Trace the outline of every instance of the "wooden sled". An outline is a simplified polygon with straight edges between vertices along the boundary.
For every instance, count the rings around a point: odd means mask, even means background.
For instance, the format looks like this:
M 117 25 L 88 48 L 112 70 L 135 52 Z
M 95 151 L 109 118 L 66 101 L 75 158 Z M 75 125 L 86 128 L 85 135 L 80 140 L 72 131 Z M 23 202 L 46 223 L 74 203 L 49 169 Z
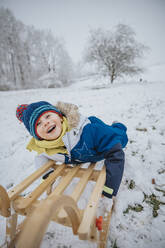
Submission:
M 40 247 L 41 242 L 50 221 L 54 221 L 63 225 L 71 227 L 74 235 L 78 235 L 80 240 L 87 240 L 97 242 L 99 248 L 105 248 L 106 244 L 112 211 L 112 209 L 102 217 L 97 218 L 96 213 L 99 200 L 100 199 L 106 176 L 105 171 L 105 166 L 100 170 L 95 170 L 95 163 L 90 164 L 87 168 L 81 168 L 83 165 L 76 165 L 74 168 L 65 164 L 58 165 L 53 161 L 51 160 L 8 192 L 0 185 L 0 214 L 6 218 L 6 239 L 5 244 L 0 247 L 17 248 L 35 248 Z M 96 182 L 87 204 L 83 210 L 78 207 L 77 203 L 87 185 L 88 181 L 92 181 Z M 44 181 L 34 188 L 32 192 L 31 192 L 24 197 L 22 192 L 30 186 L 36 180 L 45 174 L 50 168 L 54 168 L 54 172 L 49 175 Z M 80 179 L 79 180 L 70 195 L 63 194 L 64 191 L 75 177 Z M 18 226 L 17 219 L 18 215 L 22 215 L 26 217 Z M 61 181 L 59 183 L 52 191 L 52 185 L 57 179 Z M 39 199 L 44 192 L 46 192 L 44 199 Z

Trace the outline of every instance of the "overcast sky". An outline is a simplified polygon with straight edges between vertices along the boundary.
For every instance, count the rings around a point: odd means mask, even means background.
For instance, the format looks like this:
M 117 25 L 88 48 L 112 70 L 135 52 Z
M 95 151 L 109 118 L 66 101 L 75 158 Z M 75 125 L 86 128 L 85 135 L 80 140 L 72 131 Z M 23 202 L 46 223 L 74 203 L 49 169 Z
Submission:
M 165 63 L 165 0 L 0 0 L 0 6 L 8 7 L 14 14 L 16 18 L 20 20 L 25 24 L 35 26 L 36 28 L 47 29 L 51 29 L 55 36 L 63 37 L 66 43 L 66 47 L 72 59 L 76 62 L 81 58 L 82 52 L 86 42 L 90 29 L 93 28 L 101 27 L 105 29 L 110 29 L 119 23 L 123 23 L 131 26 L 134 30 L 136 34 L 136 39 L 144 44 L 149 46 L 151 50 L 145 61 L 145 65 L 150 65 L 162 63 Z

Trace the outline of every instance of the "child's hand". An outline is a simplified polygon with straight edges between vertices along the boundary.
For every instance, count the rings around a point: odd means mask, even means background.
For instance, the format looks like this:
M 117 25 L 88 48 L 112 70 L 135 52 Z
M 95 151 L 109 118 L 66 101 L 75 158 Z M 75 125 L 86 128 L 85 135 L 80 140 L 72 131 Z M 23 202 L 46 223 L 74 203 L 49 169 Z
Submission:
M 102 202 L 103 202 L 104 211 L 106 212 L 110 212 L 111 209 L 113 205 L 113 199 L 111 198 L 104 197 Z
M 114 196 L 111 198 L 105 197 L 102 193 L 101 197 L 102 199 L 102 203 L 106 212 L 107 210 L 109 212 L 111 209 L 113 205 L 114 208 L 115 204 L 115 201 L 116 197 Z

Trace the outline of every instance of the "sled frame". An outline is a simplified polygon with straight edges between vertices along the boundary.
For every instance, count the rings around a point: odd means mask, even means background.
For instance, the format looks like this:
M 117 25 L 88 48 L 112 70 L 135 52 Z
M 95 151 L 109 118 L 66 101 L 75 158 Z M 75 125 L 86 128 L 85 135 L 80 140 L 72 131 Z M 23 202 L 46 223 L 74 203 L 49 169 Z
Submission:
M 96 214 L 99 200 L 101 196 L 106 177 L 105 165 L 101 170 L 95 169 L 95 163 L 91 163 L 87 168 L 82 168 L 84 164 L 79 164 L 73 167 L 65 164 L 56 164 L 55 161 L 50 160 L 36 171 L 10 190 L 7 192 L 0 184 L 0 215 L 6 218 L 6 240 L 4 245 L 0 246 L 0 248 L 4 247 L 11 248 L 21 248 L 23 247 L 28 248 L 39 247 L 49 222 L 54 221 L 65 226 L 71 227 L 74 235 L 78 235 L 80 240 L 87 240 L 97 242 L 99 248 L 105 248 L 108 234 L 112 211 L 105 213 L 102 224 L 103 228 L 99 232 L 96 226 Z M 79 209 L 77 203 L 85 189 L 89 181 L 94 181 L 95 183 L 93 190 L 84 209 Z M 41 182 L 29 193 L 25 194 L 23 192 L 51 168 L 55 170 L 46 179 Z M 80 178 L 70 195 L 63 194 L 65 190 L 70 184 L 74 178 Z M 18 225 L 17 220 L 18 215 L 25 216 L 23 222 Z M 61 181 L 54 187 L 51 186 L 57 181 L 56 180 Z M 31 238 L 28 244 L 27 235 Z M 45 198 L 39 198 L 45 193 Z M 38 226 L 34 226 L 36 222 Z

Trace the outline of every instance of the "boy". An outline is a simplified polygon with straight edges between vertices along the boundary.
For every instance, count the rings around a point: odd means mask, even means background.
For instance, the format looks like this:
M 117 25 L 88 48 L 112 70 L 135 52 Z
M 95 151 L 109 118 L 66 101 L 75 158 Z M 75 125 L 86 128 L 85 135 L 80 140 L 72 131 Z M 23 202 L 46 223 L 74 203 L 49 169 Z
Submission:
M 30 151 L 35 150 L 38 154 L 35 160 L 37 167 L 41 166 L 50 159 L 68 164 L 72 164 L 75 165 L 79 163 L 96 162 L 104 159 L 104 163 L 106 167 L 106 181 L 103 189 L 104 201 L 105 208 L 110 209 L 112 205 L 112 197 L 115 197 L 118 191 L 122 178 L 124 167 L 124 153 L 122 149 L 126 146 L 128 140 L 126 132 L 127 128 L 121 123 L 113 123 L 111 126 L 106 124 L 99 119 L 93 116 L 86 118 L 79 114 L 77 105 L 59 102 L 55 107 L 49 103 L 44 101 L 40 101 L 27 105 L 27 104 L 18 106 L 16 112 L 17 118 L 22 122 L 33 137 L 32 138 L 26 148 Z

